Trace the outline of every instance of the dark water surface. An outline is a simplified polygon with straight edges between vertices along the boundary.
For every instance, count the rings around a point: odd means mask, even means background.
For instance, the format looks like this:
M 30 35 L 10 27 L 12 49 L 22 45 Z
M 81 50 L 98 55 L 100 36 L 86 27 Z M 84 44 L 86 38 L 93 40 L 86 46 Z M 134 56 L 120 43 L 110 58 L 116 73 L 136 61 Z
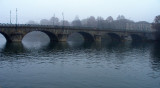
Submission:
M 70 42 L 68 43 L 49 43 L 44 45 L 40 43 L 34 43 L 30 44 L 28 43 L 22 44 L 24 43 L 18 43 L 4 44 L 0 43 L 0 88 L 160 88 L 160 44 L 156 43 L 145 43 L 147 42 L 139 43 L 128 42 L 122 43 L 88 43 L 90 44 L 82 43 L 74 43 Z

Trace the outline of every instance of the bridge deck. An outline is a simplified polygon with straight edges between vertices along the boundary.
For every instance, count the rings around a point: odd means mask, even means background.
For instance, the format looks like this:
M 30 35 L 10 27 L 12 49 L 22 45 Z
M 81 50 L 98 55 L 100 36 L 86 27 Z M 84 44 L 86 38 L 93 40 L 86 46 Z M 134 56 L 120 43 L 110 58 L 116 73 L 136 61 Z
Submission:
M 101 28 L 91 27 L 83 27 L 69 26 L 63 26 L 49 25 L 38 25 L 24 24 L 0 24 L 0 28 L 26 28 L 35 29 L 33 28 L 44 29 L 42 28 L 47 29 L 57 29 L 72 30 L 80 30 L 95 31 L 102 31 L 106 32 L 104 31 L 117 32 L 123 32 L 138 33 L 136 32 L 145 33 L 152 33 L 157 31 L 154 30 L 144 30 L 146 31 L 142 30 L 137 30 L 123 29 L 117 29 L 107 28 L 103 28 L 99 29 Z

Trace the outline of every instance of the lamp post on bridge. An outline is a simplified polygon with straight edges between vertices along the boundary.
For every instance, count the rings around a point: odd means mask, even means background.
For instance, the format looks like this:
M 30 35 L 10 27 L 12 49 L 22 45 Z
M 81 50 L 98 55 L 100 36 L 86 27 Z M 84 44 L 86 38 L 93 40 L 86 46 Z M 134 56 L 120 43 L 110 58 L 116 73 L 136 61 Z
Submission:
M 54 23 L 55 21 L 55 15 L 54 13 L 53 20 L 53 26 L 56 24 Z
M 16 9 L 16 26 L 17 24 L 18 19 L 17 16 L 17 7 Z
M 11 9 L 10 12 L 10 24 L 12 24 L 11 19 Z
M 17 28 L 17 23 L 18 19 L 17 12 L 17 7 L 16 10 L 16 30 Z
M 62 11 L 63 23 L 63 27 L 64 25 L 64 13 Z

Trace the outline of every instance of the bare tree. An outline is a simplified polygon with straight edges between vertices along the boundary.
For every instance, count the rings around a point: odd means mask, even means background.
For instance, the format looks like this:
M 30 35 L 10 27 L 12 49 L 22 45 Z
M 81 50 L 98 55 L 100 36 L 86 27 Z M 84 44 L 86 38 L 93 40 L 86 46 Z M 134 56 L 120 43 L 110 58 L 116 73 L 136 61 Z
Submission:
M 114 21 L 112 17 L 113 16 L 109 16 L 106 20 L 109 24 L 110 23 Z
M 159 15 L 157 16 L 156 16 L 153 23 L 152 24 L 152 28 L 157 29 L 155 30 L 160 31 L 160 15 Z
M 82 26 L 81 22 L 78 16 L 77 17 L 76 15 L 75 20 L 72 21 L 72 26 Z
M 123 15 L 119 15 L 117 18 L 117 20 L 115 20 L 113 24 L 114 24 L 114 29 L 120 29 L 125 30 L 127 26 L 127 24 L 131 23 L 129 24 L 134 23 L 133 21 L 126 19 Z
M 50 25 L 60 25 L 59 18 L 55 17 L 51 17 L 50 20 Z
M 32 20 L 31 20 L 26 23 L 28 24 L 38 24 L 38 23 Z
M 97 16 L 97 27 L 100 28 L 104 28 L 105 24 L 105 22 L 103 18 L 99 16 L 98 18 Z
M 67 26 L 70 26 L 70 23 L 66 20 L 63 21 L 63 19 L 60 23 L 60 25 Z M 64 21 L 64 25 L 63 24 Z
M 117 18 L 117 20 L 121 20 L 126 18 L 122 15 L 119 15 Z
M 152 24 L 152 28 L 157 30 L 155 34 L 156 40 L 160 41 L 160 15 L 156 16 L 153 23 Z
M 83 27 L 87 27 L 88 26 L 87 23 L 87 19 L 82 19 L 81 23 Z
M 111 16 L 107 17 L 107 19 L 105 21 L 105 28 L 113 28 L 114 25 L 113 24 L 114 20 L 112 16 Z
M 97 22 L 94 16 L 90 16 L 87 20 L 87 26 L 90 27 L 97 27 Z
M 40 22 L 41 25 L 50 25 L 50 22 L 46 19 L 42 19 Z

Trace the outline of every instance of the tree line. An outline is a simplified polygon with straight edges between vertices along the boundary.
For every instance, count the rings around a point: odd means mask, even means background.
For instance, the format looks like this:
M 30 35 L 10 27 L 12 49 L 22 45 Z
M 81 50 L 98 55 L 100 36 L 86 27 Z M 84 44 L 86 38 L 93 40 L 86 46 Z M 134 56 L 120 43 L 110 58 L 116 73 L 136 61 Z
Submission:
M 63 26 L 68 26 L 85 27 L 93 27 L 101 29 L 109 28 L 114 29 L 124 29 L 133 30 L 152 31 L 152 30 L 156 31 L 155 34 L 156 37 L 155 38 L 160 41 L 160 15 L 156 16 L 153 22 L 154 23 L 150 23 L 145 21 L 134 22 L 133 20 L 126 19 L 125 16 L 121 15 L 120 15 L 115 19 L 114 20 L 112 16 L 110 16 L 105 19 L 104 18 L 99 16 L 99 17 L 90 16 L 90 17 L 80 20 L 78 16 L 76 16 L 74 20 L 70 22 L 66 20 L 60 20 L 60 19 L 56 17 L 52 17 L 49 19 L 44 19 L 40 20 L 40 22 L 38 23 L 34 21 L 30 21 L 26 24 L 35 24 L 46 25 Z
M 76 16 L 74 20 L 70 22 L 66 20 L 60 20 L 60 19 L 56 17 L 52 17 L 49 19 L 43 19 L 39 21 L 41 22 L 37 23 L 34 21 L 30 21 L 26 24 L 33 24 L 48 25 L 63 26 L 69 26 L 84 27 L 93 27 L 101 29 L 109 28 L 112 29 L 128 29 L 132 30 L 130 29 L 136 30 L 134 29 L 139 30 L 150 30 L 150 23 L 149 23 L 145 21 L 135 22 L 129 19 L 125 18 L 125 17 L 126 16 L 120 15 L 115 19 L 112 18 L 114 17 L 110 16 L 105 19 L 104 18 L 100 16 L 96 18 L 97 17 L 91 16 L 90 17 L 80 20 L 78 16 Z

